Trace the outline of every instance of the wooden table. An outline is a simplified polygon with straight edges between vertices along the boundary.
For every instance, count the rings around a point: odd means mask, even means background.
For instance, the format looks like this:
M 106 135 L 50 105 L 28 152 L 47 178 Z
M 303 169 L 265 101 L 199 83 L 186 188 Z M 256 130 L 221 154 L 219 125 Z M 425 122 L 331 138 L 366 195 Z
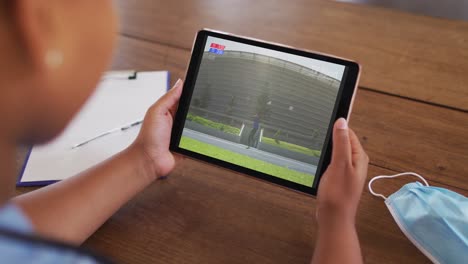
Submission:
M 323 1 L 297 0 L 231 0 L 171 0 L 122 0 L 115 2 L 121 17 L 117 51 L 112 65 L 112 69 L 169 70 L 174 81 L 179 77 L 183 78 L 195 32 L 200 28 L 207 27 L 333 54 L 357 60 L 363 65 L 363 73 L 350 124 L 358 134 L 371 159 L 368 177 L 405 171 L 414 171 L 424 175 L 431 185 L 440 186 L 468 195 L 468 40 L 468 23 L 419 16 L 378 8 Z M 290 191 L 235 173 L 186 159 L 175 170 L 167 180 L 156 182 L 121 209 L 94 234 L 84 245 L 111 257 L 120 263 L 308 263 L 313 253 L 317 228 L 315 220 L 316 199 Z M 425 263 L 429 262 L 405 237 L 394 222 L 382 200 L 374 197 L 365 188 L 358 214 L 357 227 L 366 263 Z M 393 192 L 414 178 L 377 182 L 375 188 L 387 194 Z

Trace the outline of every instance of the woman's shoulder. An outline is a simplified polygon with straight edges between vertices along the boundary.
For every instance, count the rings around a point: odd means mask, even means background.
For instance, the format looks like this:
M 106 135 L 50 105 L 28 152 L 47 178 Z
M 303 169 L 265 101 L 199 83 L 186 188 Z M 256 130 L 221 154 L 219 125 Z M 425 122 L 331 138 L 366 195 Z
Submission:
M 12 203 L 8 203 L 0 208 L 0 228 L 2 229 L 14 231 L 21 233 L 32 233 L 33 229 L 32 225 L 30 221 L 18 206 L 17 206 Z
M 34 236 L 32 225 L 29 220 L 24 214 L 21 209 L 13 204 L 9 204 L 0 208 L 0 263 L 22 264 L 33 263 L 37 264 L 74 263 L 84 263 L 88 264 L 109 263 L 108 261 L 87 252 L 59 242 L 48 241 Z

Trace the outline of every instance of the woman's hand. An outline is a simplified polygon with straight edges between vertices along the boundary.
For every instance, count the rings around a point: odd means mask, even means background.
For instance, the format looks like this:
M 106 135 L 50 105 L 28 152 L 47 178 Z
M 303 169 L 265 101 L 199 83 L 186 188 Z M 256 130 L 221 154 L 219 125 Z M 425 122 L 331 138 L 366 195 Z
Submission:
M 318 193 L 317 219 L 318 223 L 318 232 L 316 245 L 312 263 L 318 263 L 322 264 L 333 263 L 346 263 L 361 264 L 363 261 L 358 238 L 355 226 L 355 218 L 365 179 L 367 175 L 367 169 L 369 160 L 367 155 L 364 151 L 357 137 L 352 130 L 348 128 L 346 120 L 341 118 L 334 124 L 333 137 L 333 150 L 331 162 L 323 176 L 320 183 Z
M 369 159 L 361 145 L 356 135 L 352 130 L 348 128 L 346 120 L 341 118 L 334 124 L 333 137 L 333 149 L 331 162 L 323 176 L 320 182 L 318 193 L 318 199 L 317 218 L 319 226 L 324 225 L 328 225 L 337 222 L 344 224 L 352 224 L 354 227 L 355 218 L 358 205 L 367 173 Z
M 130 147 L 142 152 L 148 163 L 148 167 L 155 178 L 160 178 L 165 176 L 171 172 L 175 165 L 175 159 L 173 155 L 169 150 L 172 127 L 175 115 L 182 90 L 183 81 L 179 79 L 171 90 L 170 90 L 153 105 L 148 110 L 146 114 L 139 134 L 136 140 Z
M 105 161 L 75 176 L 38 190 L 15 198 L 14 202 L 18 204 L 30 219 L 34 226 L 34 231 L 43 236 L 78 244 L 82 243 L 87 238 L 126 202 L 146 187 L 156 178 L 168 174 L 173 168 L 175 164 L 174 156 L 168 151 L 173 118 L 176 111 L 182 88 L 182 81 L 178 81 L 174 88 L 158 100 L 147 112 L 141 131 L 134 143 L 124 151 Z M 130 181 L 129 177 L 136 177 Z

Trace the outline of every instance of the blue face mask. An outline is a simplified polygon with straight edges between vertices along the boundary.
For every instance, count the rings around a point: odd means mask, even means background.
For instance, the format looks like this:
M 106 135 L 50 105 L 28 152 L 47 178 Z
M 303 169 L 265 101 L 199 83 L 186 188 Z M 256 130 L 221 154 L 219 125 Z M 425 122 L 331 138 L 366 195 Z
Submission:
M 369 183 L 368 187 L 371 193 L 375 196 L 382 197 L 394 219 L 402 231 L 414 245 L 434 263 L 468 263 L 468 198 L 447 189 L 435 187 L 431 187 L 423 177 L 415 173 L 408 172 L 389 176 L 378 176 L 373 178 Z M 383 178 L 392 178 L 401 176 L 403 175 L 412 175 L 420 178 L 424 185 L 419 182 L 409 183 L 405 185 L 399 190 L 388 197 L 388 198 L 381 194 L 375 193 L 372 189 L 372 183 L 376 180 Z

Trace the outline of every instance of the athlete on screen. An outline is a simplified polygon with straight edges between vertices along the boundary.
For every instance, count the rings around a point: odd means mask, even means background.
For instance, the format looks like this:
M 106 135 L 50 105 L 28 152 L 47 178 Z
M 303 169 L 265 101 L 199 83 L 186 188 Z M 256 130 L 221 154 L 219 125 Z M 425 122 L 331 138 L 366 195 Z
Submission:
M 252 129 L 249 134 L 248 139 L 248 144 L 247 149 L 251 148 L 249 147 L 254 147 L 255 143 L 256 143 L 255 136 L 259 128 L 260 124 L 260 118 L 258 114 L 255 114 L 253 117 L 253 125 Z

